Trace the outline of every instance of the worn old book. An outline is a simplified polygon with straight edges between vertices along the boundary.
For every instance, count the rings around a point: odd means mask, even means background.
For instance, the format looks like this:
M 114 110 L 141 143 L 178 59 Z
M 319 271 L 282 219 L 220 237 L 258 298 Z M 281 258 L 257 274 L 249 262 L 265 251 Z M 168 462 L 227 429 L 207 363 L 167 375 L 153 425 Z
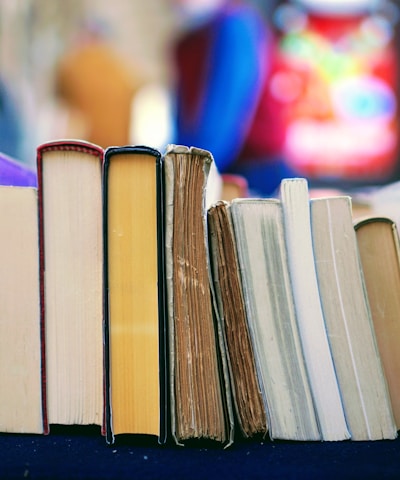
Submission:
M 29 166 L 1 152 L 0 153 L 0 185 L 17 186 L 24 186 L 37 187 L 37 178 L 36 171 Z
M 227 357 L 232 388 L 233 401 L 237 420 L 241 433 L 246 437 L 251 437 L 260 433 L 265 435 L 267 431 L 266 410 L 261 393 L 254 353 L 249 330 L 236 251 L 236 245 L 230 213 L 230 204 L 225 201 L 219 201 L 208 208 L 208 223 L 213 290 L 216 300 L 219 320 L 226 344 Z
M 0 251 L 0 300 L 1 310 L 0 333 L 0 432 L 46 434 L 48 430 L 46 411 L 45 376 L 45 365 L 42 358 L 43 350 L 42 326 L 40 315 L 40 300 L 39 269 L 37 192 L 35 188 L 25 187 L 11 187 L 1 186 L 0 191 L 0 234 L 2 245 Z
M 355 227 L 359 252 L 378 346 L 387 382 L 397 429 L 400 430 L 400 350 L 399 346 L 400 330 L 400 249 L 398 229 L 395 222 L 387 217 L 368 217 L 355 222 Z
M 351 200 L 349 196 L 336 196 L 332 197 L 311 199 L 311 219 L 315 264 L 323 313 L 347 422 L 353 440 L 369 440 L 392 439 L 396 437 L 396 430 L 386 381 L 379 354 L 359 256 L 355 230 L 353 224 Z
M 210 152 L 193 147 L 169 145 L 164 155 L 165 207 L 166 222 L 165 227 L 165 247 L 168 327 L 169 333 L 170 396 L 171 400 L 171 432 L 176 442 L 181 444 L 190 439 L 209 440 L 230 444 L 233 439 L 233 422 L 226 357 L 220 332 L 216 327 L 214 306 L 210 285 L 211 278 L 206 219 L 206 196 L 208 176 L 213 160 Z
M 103 150 L 95 145 L 81 141 L 61 140 L 41 144 L 37 149 L 40 255 L 41 311 L 45 328 L 45 342 L 48 420 L 49 424 L 88 425 L 103 425 L 104 410 L 103 391 L 103 248 L 102 225 L 102 174 Z
M 106 409 L 107 442 L 112 443 L 118 434 L 142 434 L 157 437 L 160 442 L 165 441 L 166 397 L 164 389 L 165 360 L 164 307 L 163 237 L 161 153 L 157 150 L 144 146 L 122 146 L 106 148 L 104 162 L 104 217 L 105 275 Z
M 293 298 L 283 226 L 282 206 L 278 199 L 234 199 L 231 204 L 231 211 L 244 296 L 247 318 L 254 348 L 256 362 L 260 377 L 263 396 L 268 418 L 269 434 L 272 439 L 301 440 L 321 440 L 302 349 Z
M 350 437 L 346 421 L 331 352 L 322 309 L 315 266 L 311 230 L 310 207 L 308 184 L 306 179 L 302 178 L 283 179 L 280 188 L 280 193 L 283 209 L 285 240 L 296 315 L 304 355 L 318 421 L 323 440 L 344 440 Z

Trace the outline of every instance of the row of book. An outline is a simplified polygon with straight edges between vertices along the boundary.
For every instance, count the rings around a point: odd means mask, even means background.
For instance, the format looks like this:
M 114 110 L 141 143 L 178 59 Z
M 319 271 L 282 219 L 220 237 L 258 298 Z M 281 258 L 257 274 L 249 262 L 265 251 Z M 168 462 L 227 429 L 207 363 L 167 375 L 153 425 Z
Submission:
M 164 153 L 146 146 L 99 147 L 80 140 L 57 140 L 40 145 L 37 150 L 37 186 L 0 186 L 1 243 L 0 316 L 0 432 L 48 434 L 52 425 L 97 425 L 109 444 L 120 434 L 143 434 L 157 436 L 160 443 L 207 439 L 229 446 L 237 436 L 269 435 L 271 439 L 318 441 L 395 439 L 400 423 L 400 281 L 399 240 L 395 221 L 378 216 L 354 222 L 351 197 L 345 195 L 311 198 L 305 178 L 283 179 L 278 198 L 239 198 L 210 201 L 212 153 L 195 147 L 169 145 Z

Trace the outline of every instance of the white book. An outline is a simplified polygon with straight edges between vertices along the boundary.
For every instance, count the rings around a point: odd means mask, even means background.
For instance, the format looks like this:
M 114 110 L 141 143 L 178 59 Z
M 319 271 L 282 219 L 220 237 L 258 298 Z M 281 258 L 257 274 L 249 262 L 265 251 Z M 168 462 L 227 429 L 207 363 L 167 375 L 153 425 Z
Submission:
M 283 210 L 285 234 L 291 280 L 292 284 L 295 307 L 301 340 L 317 416 L 323 440 L 334 441 L 348 439 L 350 435 L 347 425 L 325 325 L 319 292 L 314 256 L 311 231 L 309 194 L 307 181 L 302 178 L 284 179 L 281 183 L 281 198 Z

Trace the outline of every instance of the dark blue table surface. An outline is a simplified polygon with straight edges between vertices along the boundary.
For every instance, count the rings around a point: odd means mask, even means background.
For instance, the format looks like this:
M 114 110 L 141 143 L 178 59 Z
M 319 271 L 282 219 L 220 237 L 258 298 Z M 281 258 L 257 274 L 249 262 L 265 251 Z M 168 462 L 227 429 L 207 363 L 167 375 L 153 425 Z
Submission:
M 259 478 L 272 479 L 400 479 L 400 440 L 368 442 L 288 442 L 257 439 L 236 442 L 227 450 L 216 444 L 188 445 L 182 448 L 171 444 L 161 446 L 152 438 L 133 436 L 119 436 L 114 445 L 108 445 L 95 427 L 58 427 L 53 427 L 47 436 L 0 434 L 0 478 L 41 479 L 163 479 L 203 479 L 218 478 L 222 480 Z

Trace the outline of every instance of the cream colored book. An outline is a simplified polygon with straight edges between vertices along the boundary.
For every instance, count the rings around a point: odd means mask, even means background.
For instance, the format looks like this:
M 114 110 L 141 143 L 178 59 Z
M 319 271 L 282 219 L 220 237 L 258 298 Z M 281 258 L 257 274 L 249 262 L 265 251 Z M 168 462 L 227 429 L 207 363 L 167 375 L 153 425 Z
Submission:
M 285 239 L 288 257 L 289 269 L 293 293 L 296 316 L 299 328 L 300 336 L 318 421 L 322 435 L 322 439 L 332 441 L 348 439 L 350 435 L 346 422 L 338 384 L 332 357 L 322 309 L 315 266 L 311 230 L 310 208 L 308 184 L 304 178 L 294 178 L 282 180 L 280 193 L 283 209 Z
M 83 141 L 61 140 L 41 144 L 37 150 L 39 209 L 42 311 L 45 328 L 47 400 L 49 424 L 86 425 L 90 424 L 103 426 L 104 409 L 103 358 L 103 250 L 102 221 L 102 174 L 103 150 L 99 147 Z
M 396 428 L 393 417 L 386 381 L 379 354 L 359 254 L 352 216 L 351 199 L 346 196 L 311 199 L 311 220 L 315 262 L 322 308 L 347 422 L 350 430 L 352 440 L 369 440 L 392 439 L 396 437 Z
M 45 366 L 42 362 L 39 271 L 38 226 L 37 220 L 38 216 L 37 190 L 30 187 L 22 187 L 0 186 L 0 234 L 2 245 L 0 251 L 0 303 L 1 307 L 0 336 L 0 431 L 12 433 L 47 433 L 44 385 L 41 380 L 45 378 Z

